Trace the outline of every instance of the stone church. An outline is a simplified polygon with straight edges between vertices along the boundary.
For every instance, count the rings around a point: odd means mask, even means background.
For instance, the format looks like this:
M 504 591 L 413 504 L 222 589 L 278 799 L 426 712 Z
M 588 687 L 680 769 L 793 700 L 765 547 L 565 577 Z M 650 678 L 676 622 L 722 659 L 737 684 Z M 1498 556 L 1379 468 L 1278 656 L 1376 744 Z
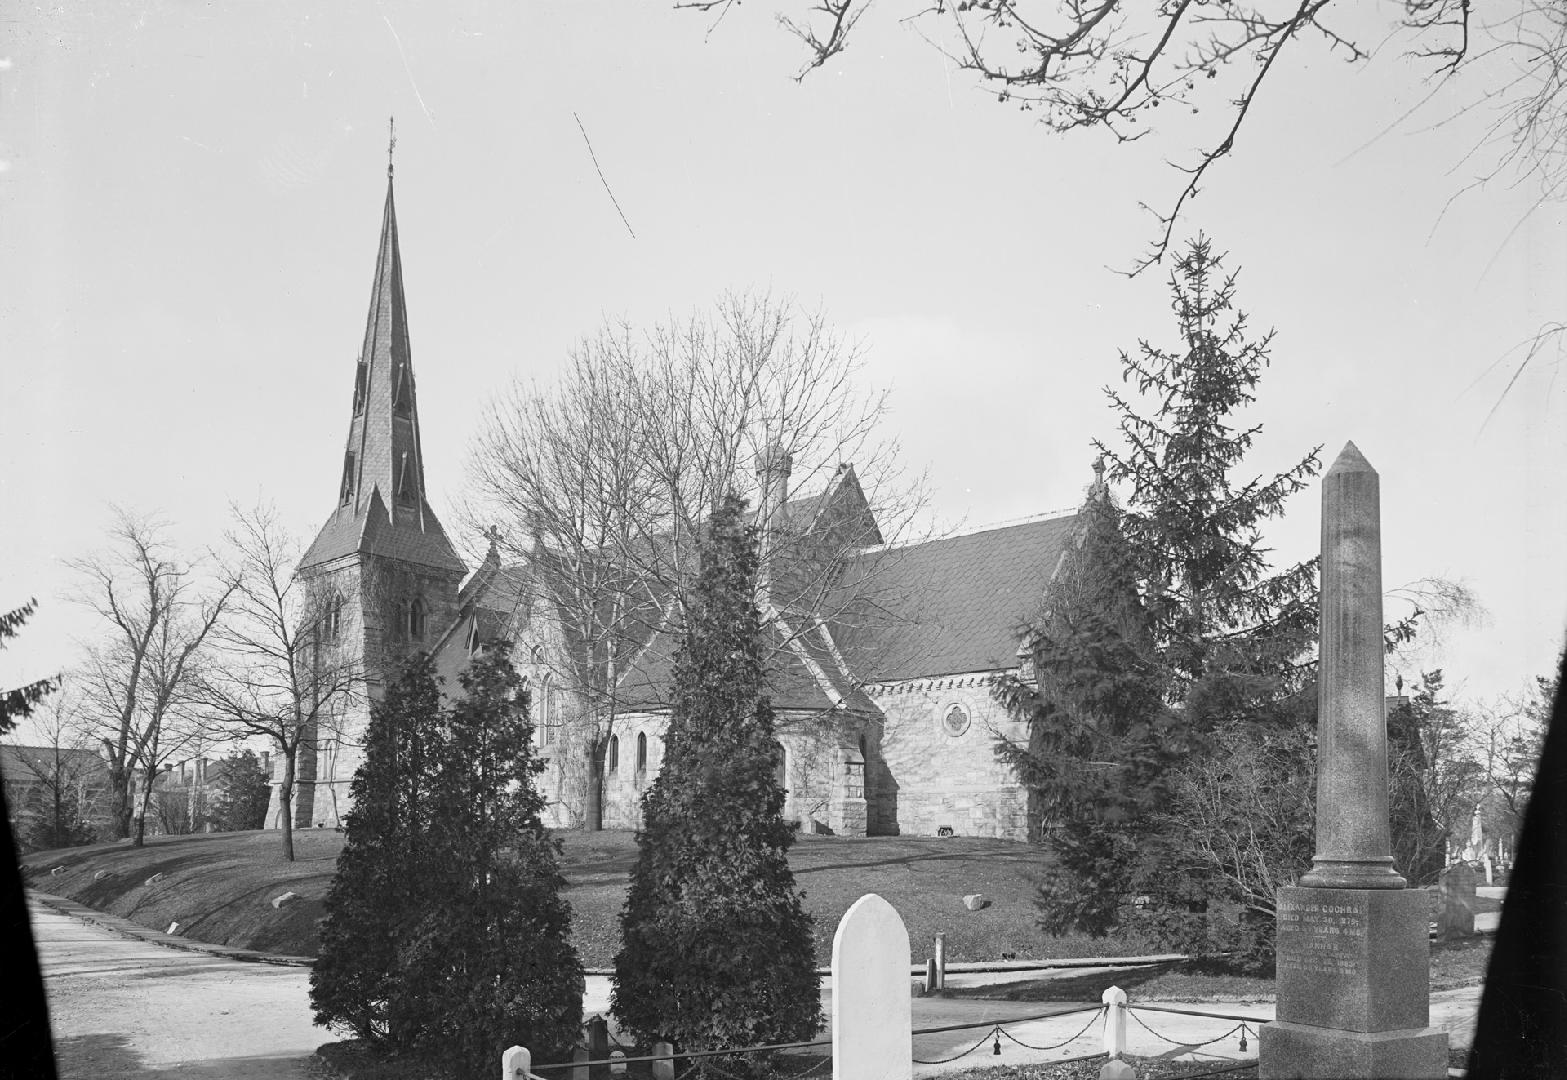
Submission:
M 769 526 L 807 537 L 852 518 L 868 543 L 845 559 L 842 573 L 874 582 L 876 619 L 821 617 L 775 607 L 763 591 L 758 602 L 775 643 L 769 681 L 784 757 L 785 814 L 803 829 L 845 835 L 957 835 L 1025 839 L 1028 830 L 1026 793 L 992 750 L 998 735 L 1026 742 L 1027 732 L 991 698 L 995 678 L 1020 671 L 1019 633 L 1079 532 L 1077 515 L 1061 515 L 898 547 L 884 546 L 851 464 L 840 465 L 824 492 L 791 491 L 787 454 L 763 462 L 759 485 Z M 364 342 L 352 378 L 352 405 L 335 504 L 295 572 L 326 617 L 327 637 L 362 657 L 369 702 L 383 692 L 385 673 L 414 652 L 430 653 L 449 693 L 472 654 L 492 640 L 507 640 L 529 688 L 553 824 L 580 825 L 586 760 L 572 725 L 581 714 L 569 687 L 561 621 L 530 585 L 526 567 L 503 563 L 493 539 L 486 558 L 470 574 L 428 501 L 390 168 Z M 620 710 L 603 757 L 603 824 L 610 829 L 639 824 L 640 797 L 660 768 L 673 640 L 653 634 L 622 684 Z M 363 703 L 307 739 L 300 755 L 293 813 L 297 828 L 337 826 L 347 812 L 369 706 Z M 280 814 L 275 787 L 270 823 Z

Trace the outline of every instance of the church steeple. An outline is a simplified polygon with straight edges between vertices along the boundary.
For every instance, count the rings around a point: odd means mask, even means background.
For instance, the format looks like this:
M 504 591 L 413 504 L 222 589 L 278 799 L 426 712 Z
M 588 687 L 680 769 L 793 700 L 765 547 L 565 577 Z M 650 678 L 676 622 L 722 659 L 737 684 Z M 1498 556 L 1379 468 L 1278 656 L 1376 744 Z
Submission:
M 349 433 L 337 486 L 337 507 L 300 564 L 302 570 L 354 553 L 381 554 L 420 565 L 461 572 L 465 569 L 428 503 L 396 220 L 391 158 L 381 232 L 364 339 L 355 370 Z

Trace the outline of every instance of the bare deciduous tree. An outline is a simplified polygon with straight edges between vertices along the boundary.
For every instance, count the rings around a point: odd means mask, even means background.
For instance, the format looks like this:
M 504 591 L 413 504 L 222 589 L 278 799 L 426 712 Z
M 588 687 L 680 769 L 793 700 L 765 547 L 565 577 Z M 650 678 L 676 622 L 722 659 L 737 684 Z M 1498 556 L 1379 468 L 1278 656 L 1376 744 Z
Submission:
M 107 623 L 105 640 L 89 649 L 82 677 L 83 708 L 107 757 L 114 836 L 125 837 L 131 834 L 133 778 L 140 767 L 142 824 L 137 830 L 136 843 L 142 843 L 146 810 L 157 770 L 193 736 L 197 729 L 187 711 L 200 653 L 236 587 L 232 580 L 203 581 L 196 566 L 179 558 L 171 549 L 163 523 L 116 509 L 108 550 L 72 563 L 83 582 L 77 599 Z
M 293 861 L 293 800 L 300 752 L 313 752 L 312 738 L 340 737 L 343 717 L 363 691 L 363 668 L 344 628 L 344 598 L 326 588 L 314 588 L 293 576 L 302 548 L 280 525 L 273 507 L 259 506 L 252 510 L 233 509 L 234 526 L 226 535 L 230 576 L 237 583 L 227 614 L 213 635 L 217 661 L 202 676 L 195 696 L 214 729 L 236 742 L 255 737 L 266 738 L 280 759 L 279 814 L 285 859 Z
M 1152 5 L 1113 0 L 936 0 L 903 5 L 902 17 L 998 100 L 1032 112 L 1050 130 L 1105 129 L 1121 142 L 1133 142 L 1156 130 L 1196 126 L 1190 136 L 1199 147 L 1192 158 L 1174 166 L 1184 177 L 1178 193 L 1157 216 L 1156 238 L 1133 272 L 1160 261 L 1169 248 L 1175 223 L 1213 165 L 1232 152 L 1285 48 L 1293 55 L 1311 44 L 1353 63 L 1368 59 L 1374 51 L 1340 26 L 1327 0 L 1289 0 L 1271 5 L 1245 0 L 1178 0 Z M 1471 99 L 1497 113 L 1492 133 L 1500 147 L 1483 182 L 1507 169 L 1539 181 L 1543 200 L 1558 197 L 1567 183 L 1567 13 L 1560 0 L 1525 0 L 1481 17 L 1470 0 L 1399 0 L 1387 14 L 1388 30 L 1403 29 L 1408 49 L 1440 83 L 1483 66 L 1492 76 Z M 805 45 L 806 61 L 796 76 L 799 80 L 845 50 L 872 0 L 779 0 L 778 23 Z M 674 6 L 725 17 L 739 0 L 675 0 Z M 1189 114 L 1205 110 L 1209 115 L 1193 123 Z
M 713 507 L 730 490 L 753 497 L 763 540 L 761 603 L 776 642 L 810 632 L 863 593 L 846 575 L 847 555 L 907 531 L 921 505 L 921 485 L 905 481 L 896 464 L 896 446 L 876 436 L 887 401 L 856 386 L 860 355 L 816 314 L 768 296 L 729 295 L 710 313 L 665 322 L 642 335 L 623 323 L 608 324 L 573 350 L 557 384 L 551 390 L 519 382 L 492 407 L 474 447 L 471 470 L 482 506 L 468 513 L 472 521 L 501 520 L 510 553 L 526 568 L 527 585 L 558 621 L 565 648 L 562 687 L 583 705 L 584 821 L 590 830 L 601 825 L 603 761 L 622 703 L 624 681 L 655 634 L 682 626 L 687 593 L 697 570 L 695 541 Z M 852 485 L 863 491 L 876 520 L 813 504 L 813 521 L 785 525 L 783 506 L 791 493 Z M 849 576 L 868 574 L 869 561 L 859 561 Z

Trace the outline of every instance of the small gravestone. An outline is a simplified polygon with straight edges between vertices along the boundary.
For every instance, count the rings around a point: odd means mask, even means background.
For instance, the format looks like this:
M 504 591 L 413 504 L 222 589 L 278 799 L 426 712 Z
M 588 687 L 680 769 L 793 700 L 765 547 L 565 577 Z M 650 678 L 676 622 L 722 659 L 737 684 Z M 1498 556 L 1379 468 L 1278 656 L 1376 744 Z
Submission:
M 164 878 L 164 874 L 162 872 L 158 872 L 146 879 L 144 883 L 146 886 L 150 886 L 160 881 Z
M 1472 936 L 1475 930 L 1476 888 L 1477 884 L 1475 871 L 1469 864 L 1460 862 L 1442 871 L 1438 883 L 1438 935 L 1443 938 Z
M 56 876 L 62 873 L 65 868 L 62 866 L 57 866 L 52 868 L 50 872 L 51 876 Z
M 675 1080 L 675 1075 L 673 1055 L 674 1051 L 672 1043 L 667 1042 L 656 1042 L 653 1047 L 653 1054 L 656 1060 L 652 1062 L 652 1074 L 653 1080 Z
M 971 894 L 963 897 L 963 903 L 967 910 L 972 911 L 977 911 L 989 906 L 990 902 L 983 894 Z
M 169 926 L 165 933 L 168 935 L 173 936 L 178 934 L 180 930 L 180 925 L 177 921 L 173 921 Z
M 95 873 L 93 880 L 98 881 L 102 880 L 110 875 L 110 871 L 106 870 L 100 870 Z
M 908 985 L 911 952 L 906 927 L 895 909 L 879 895 L 867 894 L 855 902 L 841 919 L 834 938 L 832 954 L 832 1056 L 834 1080 L 912 1080 L 912 1008 Z
M 302 898 L 297 893 L 289 891 L 274 898 L 271 903 L 275 910 Z

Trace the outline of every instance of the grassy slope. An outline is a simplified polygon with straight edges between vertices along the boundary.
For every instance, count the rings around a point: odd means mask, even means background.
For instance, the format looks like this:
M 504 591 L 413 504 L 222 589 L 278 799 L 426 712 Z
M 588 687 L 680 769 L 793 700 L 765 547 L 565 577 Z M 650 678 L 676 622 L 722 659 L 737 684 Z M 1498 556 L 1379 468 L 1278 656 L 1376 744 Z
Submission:
M 317 922 L 343 836 L 335 832 L 308 831 L 296 834 L 297 862 L 284 862 L 278 833 L 262 832 L 155 838 L 140 850 L 123 843 L 35 854 L 24 859 L 38 888 L 160 930 L 177 920 L 185 934 L 198 940 L 294 955 L 314 955 L 318 945 Z M 944 931 L 951 960 L 991 960 L 1008 951 L 1024 958 L 1102 955 L 1153 951 L 1147 942 L 1127 938 L 1096 941 L 1081 936 L 1048 939 L 1033 927 L 1034 878 L 1042 863 L 1040 850 L 1021 843 L 965 838 L 877 838 L 872 840 L 802 837 L 791 852 L 791 863 L 815 920 L 818 958 L 824 966 L 830 959 L 832 937 L 841 914 L 861 895 L 875 891 L 890 901 L 905 918 L 916 958 L 929 955 L 935 932 Z M 579 951 L 589 967 L 610 966 L 618 937 L 617 921 L 636 848 L 630 833 L 565 833 L 564 865 Z M 978 912 L 966 911 L 961 897 L 978 891 L 992 903 Z M 303 899 L 274 911 L 270 899 L 289 890 Z M 158 872 L 165 878 L 148 886 L 144 881 Z

